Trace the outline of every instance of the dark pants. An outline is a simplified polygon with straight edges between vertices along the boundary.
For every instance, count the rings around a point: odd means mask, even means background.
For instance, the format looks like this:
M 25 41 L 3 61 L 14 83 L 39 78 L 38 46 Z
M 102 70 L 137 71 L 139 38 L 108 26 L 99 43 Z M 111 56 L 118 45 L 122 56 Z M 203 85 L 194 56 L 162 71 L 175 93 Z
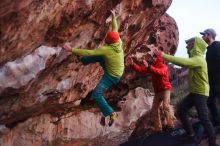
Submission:
M 216 125 L 220 125 L 220 111 L 218 105 L 217 101 L 218 102 L 220 102 L 220 85 L 212 86 L 210 84 L 210 96 L 207 101 L 207 104 L 213 119 L 214 124 Z
M 213 126 L 210 120 L 209 121 L 208 113 L 207 100 L 207 96 L 200 95 L 198 94 L 191 93 L 183 99 L 178 107 L 177 112 L 178 115 L 184 127 L 184 128 L 187 132 L 190 135 L 194 134 L 194 132 L 191 124 L 187 116 L 187 114 L 188 110 L 195 106 L 196 110 L 197 110 L 199 119 L 202 124 L 204 127 L 207 134 L 209 138 L 209 144 L 210 146 L 215 145 L 215 134 Z

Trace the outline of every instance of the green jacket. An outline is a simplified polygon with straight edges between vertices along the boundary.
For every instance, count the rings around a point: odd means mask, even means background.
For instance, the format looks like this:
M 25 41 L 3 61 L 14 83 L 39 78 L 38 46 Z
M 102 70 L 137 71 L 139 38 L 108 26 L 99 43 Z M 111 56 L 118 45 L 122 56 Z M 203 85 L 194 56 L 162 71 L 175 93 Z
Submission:
M 203 39 L 199 38 L 200 37 L 195 37 L 194 47 L 193 48 L 189 53 L 190 58 L 185 58 L 175 57 L 170 55 L 164 54 L 163 56 L 164 60 L 168 61 L 174 64 L 188 68 L 189 68 L 189 73 L 188 78 L 189 88 L 191 93 L 194 93 L 202 95 L 209 96 L 209 85 L 208 80 L 207 65 L 206 61 L 204 57 L 205 50 L 206 48 L 206 44 Z
M 121 77 L 124 71 L 124 52 L 122 46 L 122 42 L 120 38 L 119 41 L 119 42 L 112 44 L 107 44 L 101 47 L 94 50 L 88 50 L 84 49 L 74 48 L 72 50 L 73 53 L 82 56 L 101 56 L 104 58 L 105 62 L 106 69 L 107 73 L 115 77 Z M 113 15 L 112 18 L 112 31 L 118 32 L 118 28 L 117 24 L 116 19 Z

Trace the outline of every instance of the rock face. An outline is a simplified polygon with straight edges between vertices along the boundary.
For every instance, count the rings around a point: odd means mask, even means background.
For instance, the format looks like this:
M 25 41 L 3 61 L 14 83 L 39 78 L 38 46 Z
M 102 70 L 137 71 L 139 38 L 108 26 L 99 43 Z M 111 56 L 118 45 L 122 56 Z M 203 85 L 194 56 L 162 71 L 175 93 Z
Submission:
M 150 110 L 153 101 L 153 97 L 150 91 L 139 87 L 133 90 L 132 90 L 125 96 L 123 101 L 119 102 L 118 106 L 120 106 L 122 111 L 118 112 L 119 116 L 115 123 L 112 127 L 104 126 L 100 125 L 100 117 L 101 119 L 100 111 L 95 108 L 91 108 L 86 110 L 81 107 L 75 108 L 75 110 L 64 113 L 58 117 L 56 117 L 50 114 L 43 114 L 29 119 L 17 125 L 17 126 L 10 130 L 5 127 L 3 127 L 0 129 L 2 137 L 0 139 L 0 143 L 6 146 L 30 146 L 34 146 L 45 145 L 49 146 L 60 145 L 70 143 L 75 144 L 79 144 L 75 141 L 80 140 L 85 142 L 81 144 L 83 145 L 90 144 L 90 139 L 106 135 L 112 135 L 112 133 L 118 133 L 122 131 L 127 127 L 131 126 L 146 112 Z M 128 131 L 127 136 L 130 135 Z
M 148 1 L 138 0 L 80 0 L 76 1 L 66 0 L 28 0 L 18 1 L 2 0 L 0 7 L 0 89 L 0 124 L 5 125 L 1 134 L 1 145 L 8 144 L 13 146 L 20 142 L 24 145 L 33 145 L 27 140 L 28 135 L 24 131 L 23 127 L 30 127 L 26 131 L 37 130 L 34 135 L 30 134 L 30 139 L 37 137 L 40 142 L 35 145 L 48 145 L 42 141 L 49 142 L 50 145 L 58 139 L 55 128 L 61 129 L 60 134 L 64 140 L 99 137 L 99 135 L 108 133 L 109 128 L 103 130 L 97 123 L 100 118 L 100 114 L 95 110 L 93 105 L 88 104 L 82 108 L 80 104 L 81 99 L 89 97 L 91 92 L 97 84 L 103 72 L 98 64 L 83 65 L 76 56 L 68 54 L 62 50 L 60 46 L 68 40 L 75 47 L 94 49 L 104 43 L 104 39 L 107 32 L 110 28 L 110 14 L 109 10 L 116 9 L 117 20 L 119 25 L 119 32 L 123 42 L 123 46 L 125 54 L 125 59 L 129 56 L 133 56 L 138 63 L 144 58 L 148 60 L 152 59 L 156 48 L 171 54 L 175 53 L 178 43 L 178 30 L 175 21 L 165 13 L 167 9 L 171 4 L 171 0 L 152 0 Z M 135 73 L 127 66 L 125 72 L 119 84 L 106 93 L 106 98 L 115 109 L 120 110 L 121 108 L 117 106 L 118 102 L 133 89 L 141 85 L 147 88 L 151 87 L 147 83 L 149 79 Z M 78 132 L 73 129 L 69 130 L 68 126 L 72 126 L 78 122 L 79 129 L 85 123 L 89 122 L 92 123 L 88 127 L 97 127 L 102 130 L 87 134 Z M 20 140 L 12 138 L 15 135 L 24 136 Z M 43 127 L 43 125 L 49 121 L 56 124 L 45 124 L 49 127 Z M 6 143 L 5 139 L 11 139 L 10 143 Z

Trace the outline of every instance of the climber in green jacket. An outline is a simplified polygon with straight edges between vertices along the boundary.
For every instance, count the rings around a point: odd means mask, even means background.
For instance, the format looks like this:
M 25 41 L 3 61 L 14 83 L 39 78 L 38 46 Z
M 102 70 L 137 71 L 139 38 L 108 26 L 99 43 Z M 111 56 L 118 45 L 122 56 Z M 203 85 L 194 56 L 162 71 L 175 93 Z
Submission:
M 74 54 L 82 56 L 81 61 L 85 64 L 97 62 L 99 62 L 102 67 L 104 71 L 104 74 L 101 79 L 99 83 L 94 90 L 92 94 L 92 99 L 94 99 L 98 106 L 101 110 L 104 116 L 110 116 L 108 125 L 111 126 L 116 118 L 117 118 L 117 114 L 107 102 L 103 96 L 104 92 L 108 89 L 113 85 L 118 83 L 124 71 L 124 52 L 122 46 L 122 42 L 119 36 L 117 23 L 116 20 L 115 15 L 115 11 L 113 10 L 111 11 L 112 15 L 112 31 L 108 32 L 106 37 L 105 40 L 105 45 L 96 49 L 92 50 L 73 48 L 67 43 L 64 44 L 63 47 L 66 51 L 70 51 Z
M 189 69 L 188 80 L 189 88 L 190 92 L 181 102 L 177 109 L 177 113 L 182 123 L 190 138 L 194 140 L 196 140 L 192 126 L 190 122 L 187 117 L 187 113 L 189 109 L 195 106 L 196 110 L 197 110 L 199 119 L 203 125 L 209 138 L 209 145 L 212 146 L 216 146 L 215 139 L 215 135 L 213 126 L 210 121 L 208 115 L 208 110 L 206 102 L 209 95 L 209 86 L 207 68 L 207 64 L 204 55 L 206 47 L 206 43 L 204 42 L 202 38 L 196 37 L 186 40 L 187 47 L 186 45 L 187 51 L 188 55 L 189 53 L 189 58 L 185 58 L 175 57 L 174 56 L 162 53 L 161 54 L 164 59 L 165 60 L 172 63 Z

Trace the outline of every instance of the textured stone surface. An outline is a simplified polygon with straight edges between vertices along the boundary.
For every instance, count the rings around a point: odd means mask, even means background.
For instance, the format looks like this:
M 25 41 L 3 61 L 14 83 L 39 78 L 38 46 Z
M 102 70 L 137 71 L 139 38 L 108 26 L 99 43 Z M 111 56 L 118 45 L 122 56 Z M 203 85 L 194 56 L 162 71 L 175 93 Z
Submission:
M 16 0 L 2 0 L 0 7 L 0 94 L 0 124 L 9 128 L 10 133 L 8 138 L 12 139 L 13 135 L 22 135 L 23 130 L 11 130 L 22 125 L 28 127 L 30 121 L 35 120 L 45 120 L 52 117 L 56 119 L 68 114 L 79 115 L 88 110 L 93 109 L 94 104 L 89 104 L 81 109 L 80 100 L 89 96 L 91 92 L 98 82 L 103 72 L 98 64 L 83 65 L 79 61 L 77 56 L 71 55 L 61 51 L 60 47 L 64 42 L 68 41 L 75 47 L 94 49 L 104 43 L 104 39 L 107 32 L 110 28 L 110 14 L 109 10 L 116 9 L 120 35 L 124 43 L 125 58 L 132 55 L 138 63 L 144 58 L 148 60 L 152 59 L 156 47 L 165 52 L 173 54 L 176 50 L 178 43 L 178 30 L 175 21 L 165 13 L 167 9 L 171 4 L 171 0 L 154 0 L 150 1 L 136 0 L 110 0 L 106 1 L 100 0 L 46 0 L 42 1 L 38 0 L 24 0 L 20 1 Z M 120 110 L 121 108 L 117 106 L 118 102 L 133 89 L 139 86 L 146 88 L 150 88 L 149 79 L 145 76 L 135 73 L 130 67 L 126 67 L 125 72 L 120 83 L 105 94 L 110 103 L 115 109 Z M 53 130 L 44 139 L 50 142 L 57 138 Z M 67 128 L 71 118 L 66 118 L 62 120 Z M 44 134 L 41 130 L 38 134 L 41 142 Z M 37 122 L 37 127 L 41 127 L 46 122 Z M 90 119 L 94 122 L 98 119 L 94 117 Z M 23 138 L 23 144 L 29 138 Z M 73 118 L 72 121 L 78 118 Z M 84 136 L 79 133 L 80 136 Z
M 75 110 L 61 115 L 59 118 L 49 114 L 43 114 L 29 119 L 24 122 L 17 125 L 17 126 L 10 130 L 2 126 L 0 129 L 0 133 L 2 137 L 0 139 L 0 143 L 4 145 L 16 146 L 17 145 L 28 146 L 32 145 L 33 146 L 45 145 L 49 146 L 60 145 L 63 143 L 68 144 L 79 144 L 76 139 L 85 139 L 84 143 L 80 144 L 84 145 L 90 141 L 87 139 L 90 139 L 107 135 L 112 135 L 113 133 L 118 135 L 122 132 L 125 127 L 130 127 L 130 133 L 135 122 L 139 118 L 146 112 L 150 110 L 152 103 L 153 97 L 149 90 L 144 89 L 140 87 L 130 91 L 127 96 L 123 97 L 124 100 L 119 103 L 121 110 L 118 114 L 119 116 L 112 127 L 104 126 L 100 125 L 100 120 L 101 116 L 99 110 L 92 108 L 88 110 L 83 110 L 83 107 L 75 108 Z

